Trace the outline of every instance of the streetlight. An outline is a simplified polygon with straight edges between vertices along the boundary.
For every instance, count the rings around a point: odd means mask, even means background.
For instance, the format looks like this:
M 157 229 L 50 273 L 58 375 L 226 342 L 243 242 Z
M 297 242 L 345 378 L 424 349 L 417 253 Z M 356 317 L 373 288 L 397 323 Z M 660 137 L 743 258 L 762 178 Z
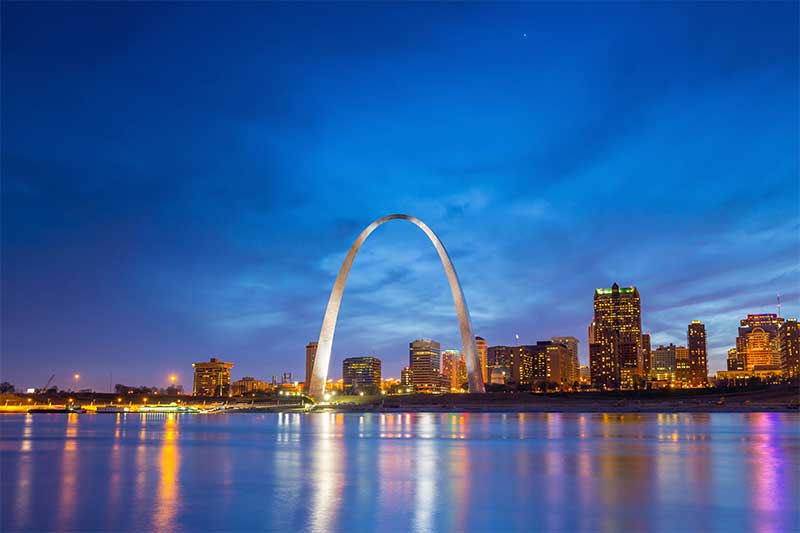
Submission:
M 75 388 L 77 392 L 79 380 L 80 378 L 80 374 L 76 373 L 74 374 Z
M 170 375 L 169 378 L 170 383 L 174 385 L 176 381 L 177 377 L 173 374 L 174 375 Z

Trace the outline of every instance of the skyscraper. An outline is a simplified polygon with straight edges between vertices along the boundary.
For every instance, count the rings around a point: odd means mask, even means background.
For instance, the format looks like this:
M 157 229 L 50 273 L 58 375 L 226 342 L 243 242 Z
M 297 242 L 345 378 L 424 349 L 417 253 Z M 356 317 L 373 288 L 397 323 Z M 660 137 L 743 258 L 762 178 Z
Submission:
M 552 341 L 541 341 L 537 343 L 537 347 L 544 346 L 546 354 L 547 374 L 547 383 L 553 385 L 553 384 L 560 389 L 571 387 L 574 382 L 578 380 L 577 374 L 579 367 L 575 365 L 573 353 L 565 344 Z M 575 345 L 575 350 L 577 350 L 577 341 Z
M 571 385 L 575 382 L 579 381 L 579 370 L 580 366 L 579 357 L 579 341 L 577 338 L 570 336 L 562 336 L 560 337 L 554 337 L 550 340 L 554 343 L 564 345 L 567 349 L 569 353 L 569 359 L 565 373 L 565 380 Z
M 688 325 L 687 338 L 687 342 L 689 353 L 689 363 L 690 369 L 689 384 L 694 387 L 706 386 L 707 380 L 708 371 L 707 366 L 707 343 L 705 326 L 699 321 L 693 321 Z
M 736 341 L 736 346 L 739 357 L 743 359 L 744 370 L 751 371 L 755 369 L 780 368 L 781 364 L 778 342 L 778 330 L 785 320 L 776 314 L 748 314 L 746 318 L 741 320 Z
M 450 390 L 457 390 L 461 388 L 462 383 L 459 369 L 462 355 L 460 350 L 442 350 L 441 373 L 446 379 Z
M 784 376 L 790 378 L 796 378 L 800 376 L 800 330 L 797 319 L 791 318 L 786 320 L 780 327 L 778 337 L 778 342 L 780 354 L 781 368 Z
M 409 357 L 409 365 L 413 387 L 418 392 L 437 392 L 441 390 L 442 380 L 440 369 L 440 344 L 435 341 L 427 339 L 423 339 L 410 342 Z
M 196 396 L 228 396 L 230 391 L 231 375 L 231 369 L 235 364 L 221 361 L 217 358 L 212 357 L 209 362 L 200 362 L 191 364 L 194 369 L 193 394 Z
M 475 338 L 479 361 L 481 365 L 481 370 L 483 375 L 484 383 L 489 383 L 488 364 L 488 345 L 485 339 L 481 337 L 477 336 Z
M 305 372 L 305 378 L 304 387 L 307 392 L 312 376 L 315 359 L 318 343 L 317 341 L 310 341 L 306 347 Z
M 689 348 L 682 346 L 675 346 L 675 382 L 679 383 L 682 388 L 689 384 L 691 377 L 691 370 L 689 352 Z
M 369 394 L 377 394 L 380 390 L 382 376 L 381 369 L 381 360 L 374 357 L 369 356 L 365 357 L 354 357 L 344 359 L 342 372 L 344 393 L 353 395 L 362 393 Z
M 639 384 L 642 378 L 641 351 L 642 336 L 641 331 L 641 307 L 640 296 L 636 287 L 621 287 L 615 282 L 612 287 L 596 289 L 594 296 L 594 318 L 592 332 L 593 341 L 590 345 L 590 366 L 593 372 L 592 381 L 597 388 L 614 389 L 618 388 L 629 389 Z

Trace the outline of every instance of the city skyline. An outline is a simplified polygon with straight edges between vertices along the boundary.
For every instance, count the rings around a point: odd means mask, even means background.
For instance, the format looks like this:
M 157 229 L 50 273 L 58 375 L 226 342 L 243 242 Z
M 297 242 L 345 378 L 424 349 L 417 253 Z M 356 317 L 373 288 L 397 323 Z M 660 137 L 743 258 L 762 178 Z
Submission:
M 34 4 L 8 4 L 3 7 L 3 84 L 2 203 L 2 379 L 21 385 L 41 386 L 53 372 L 62 388 L 79 372 L 81 385 L 103 391 L 112 372 L 116 383 L 161 384 L 173 373 L 188 387 L 190 363 L 216 356 L 235 363 L 235 376 L 304 375 L 304 346 L 318 336 L 326 300 L 345 251 L 364 224 L 389 213 L 406 212 L 425 221 L 447 244 L 470 307 L 474 333 L 493 345 L 531 344 L 557 335 L 578 337 L 584 366 L 593 292 L 614 282 L 638 287 L 642 300 L 642 332 L 651 333 L 651 345 L 685 344 L 686 324 L 699 319 L 707 329 L 709 373 L 724 368 L 743 316 L 776 312 L 776 294 L 781 293 L 783 317 L 798 317 L 798 182 L 796 5 L 606 6 L 576 13 L 567 6 L 407 6 L 400 15 L 383 5 L 301 6 L 201 6 L 184 13 L 179 6 L 118 5 L 112 12 L 97 5 L 55 5 L 40 13 Z M 385 375 L 400 376 L 411 338 L 434 338 L 446 349 L 461 346 L 451 296 L 435 252 L 416 227 L 382 226 L 360 254 L 344 299 L 330 368 L 340 368 L 344 357 L 379 354 Z M 405 20 L 409 30 L 401 36 L 391 29 Z

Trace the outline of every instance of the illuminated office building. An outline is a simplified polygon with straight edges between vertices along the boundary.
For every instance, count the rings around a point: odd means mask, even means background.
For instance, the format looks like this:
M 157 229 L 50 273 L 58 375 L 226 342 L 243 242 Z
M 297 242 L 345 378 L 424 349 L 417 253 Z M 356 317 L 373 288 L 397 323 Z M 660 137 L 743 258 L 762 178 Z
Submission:
M 590 365 L 592 372 L 592 381 L 595 387 L 605 389 L 631 389 L 639 385 L 642 379 L 641 346 L 642 342 L 641 323 L 641 307 L 640 296 L 636 287 L 620 287 L 615 282 L 612 287 L 596 289 L 594 296 L 594 320 L 590 332 L 592 339 L 590 346 Z
M 657 381 L 665 381 L 670 383 L 675 381 L 676 369 L 676 347 L 673 343 L 667 346 L 660 346 L 652 351 L 652 369 L 651 374 L 653 379 Z
M 736 341 L 736 349 L 744 364 L 744 370 L 749 371 L 757 369 L 779 369 L 781 365 L 778 331 L 784 320 L 776 314 L 748 314 L 746 318 L 741 320 Z
M 780 327 L 778 337 L 778 345 L 780 354 L 781 368 L 783 375 L 788 378 L 795 378 L 800 377 L 800 330 L 797 319 L 792 318 L 786 320 Z
M 505 346 L 494 346 L 488 348 L 488 355 L 493 367 L 498 368 L 505 372 L 504 377 L 505 384 L 523 389 L 529 389 L 533 370 L 533 351 L 531 346 L 519 346 L 515 347 Z
M 688 325 L 687 338 L 687 342 L 689 354 L 689 364 L 690 370 L 688 383 L 694 387 L 706 386 L 708 372 L 707 363 L 707 342 L 705 326 L 699 321 L 693 321 Z
M 239 380 L 231 383 L 231 394 L 234 396 L 238 396 L 256 393 L 257 392 L 266 392 L 272 390 L 272 385 L 267 382 L 258 380 L 252 377 L 246 376 Z
M 559 337 L 554 337 L 550 340 L 554 343 L 563 345 L 567 348 L 569 355 L 569 360 L 567 363 L 565 370 L 565 381 L 571 385 L 579 380 L 579 370 L 580 366 L 579 355 L 579 341 L 577 338 L 570 336 L 561 336 Z
M 727 371 L 733 372 L 737 372 L 744 371 L 744 366 L 743 359 L 740 357 L 736 348 L 730 348 L 727 353 Z
M 566 387 L 571 386 L 570 376 L 579 376 L 578 369 L 572 370 L 573 361 L 572 354 L 568 348 L 562 344 L 549 341 L 540 341 L 533 345 L 526 345 L 510 347 L 506 346 L 489 347 L 489 359 L 497 362 L 491 367 L 502 373 L 504 383 L 522 390 L 537 389 L 546 383 L 551 386 Z M 490 382 L 494 384 L 500 379 L 494 372 L 490 375 Z
M 488 345 L 485 339 L 481 337 L 477 336 L 475 338 L 477 351 L 482 373 L 483 375 L 484 383 L 489 383 L 488 364 Z
M 645 379 L 649 378 L 651 371 L 652 362 L 651 349 L 651 337 L 649 333 L 642 333 L 642 374 Z
M 568 347 L 561 343 L 550 341 L 537 342 L 537 346 L 544 346 L 546 351 L 547 379 L 547 384 L 553 384 L 560 389 L 566 389 L 572 386 L 574 382 L 578 380 L 578 371 L 579 365 L 575 364 L 573 353 Z M 577 350 L 577 342 L 575 347 Z
M 306 347 L 305 370 L 305 377 L 304 388 L 307 392 L 310 382 L 311 378 L 313 374 L 313 369 L 318 343 L 317 341 L 310 341 Z
M 682 387 L 686 386 L 690 383 L 691 375 L 691 368 L 689 350 L 687 347 L 679 346 L 675 346 L 675 382 Z
M 381 360 L 374 357 L 369 356 L 365 357 L 354 357 L 344 359 L 342 364 L 343 388 L 344 393 L 350 395 L 356 395 L 361 393 L 368 394 L 376 394 L 380 392 L 382 378 L 381 365 Z
M 412 387 L 418 392 L 440 392 L 442 388 L 442 381 L 440 365 L 440 344 L 435 341 L 426 339 L 412 341 L 409 346 L 409 366 L 411 373 Z
M 587 385 L 591 383 L 591 376 L 590 369 L 588 365 L 582 365 L 579 369 L 579 377 L 581 385 Z
M 412 375 L 410 367 L 404 367 L 401 371 L 401 377 L 400 381 L 401 387 L 405 388 L 409 388 L 413 386 L 412 379 Z
M 457 390 L 461 390 L 462 386 L 467 380 L 465 360 L 460 350 L 442 350 L 441 372 L 444 378 L 448 388 L 452 391 Z
M 211 358 L 209 362 L 200 362 L 191 364 L 194 370 L 193 395 L 198 396 L 228 396 L 230 392 L 231 374 L 231 369 L 235 364 L 221 361 L 216 358 Z
M 456 367 L 458 379 L 459 387 L 460 389 L 464 389 L 464 386 L 468 386 L 468 375 L 466 367 L 466 361 L 462 352 L 461 354 Z
M 488 363 L 490 367 L 500 366 L 504 366 L 506 362 L 510 356 L 511 347 L 505 346 L 495 346 L 487 348 L 487 352 Z

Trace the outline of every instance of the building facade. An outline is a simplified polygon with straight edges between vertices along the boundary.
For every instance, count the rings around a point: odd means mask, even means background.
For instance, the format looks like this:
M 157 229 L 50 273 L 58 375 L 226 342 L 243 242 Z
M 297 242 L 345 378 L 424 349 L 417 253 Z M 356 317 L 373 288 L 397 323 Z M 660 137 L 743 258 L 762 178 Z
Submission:
M 608 389 L 631 389 L 637 387 L 643 379 L 641 356 L 642 333 L 641 328 L 641 302 L 639 293 L 636 287 L 621 287 L 615 282 L 612 287 L 596 289 L 594 296 L 594 318 L 590 333 L 594 340 L 590 345 L 590 366 L 593 371 L 592 382 L 597 388 Z
M 489 383 L 488 364 L 488 345 L 485 339 L 481 337 L 477 336 L 475 338 L 479 362 L 480 362 L 482 375 L 483 375 L 484 383 Z
M 310 341 L 306 346 L 305 371 L 305 376 L 304 389 L 308 391 L 309 384 L 313 374 L 313 369 L 318 343 L 317 341 Z
M 402 388 L 407 389 L 413 387 L 412 373 L 410 367 L 404 367 L 401 371 L 401 375 L 400 384 Z
M 652 368 L 651 375 L 653 380 L 658 381 L 663 381 L 671 383 L 675 380 L 676 374 L 676 346 L 673 344 L 666 346 L 661 345 L 652 351 Z
M 783 374 L 786 378 L 795 379 L 800 377 L 800 330 L 797 319 L 792 318 L 786 320 L 779 329 L 778 342 L 780 354 L 781 368 Z
M 369 356 L 364 357 L 353 357 L 344 359 L 342 364 L 343 388 L 344 394 L 352 395 L 365 394 L 377 394 L 380 392 L 382 379 L 381 360 L 375 357 Z
M 452 391 L 461 390 L 462 386 L 466 381 L 466 366 L 464 358 L 460 350 L 442 350 L 441 372 L 444 378 L 448 388 Z
M 231 383 L 231 394 L 234 396 L 239 396 L 261 392 L 267 392 L 273 389 L 272 385 L 267 382 L 259 380 L 253 377 L 246 376 L 239 380 Z
M 689 354 L 689 364 L 690 368 L 689 383 L 692 387 L 697 387 L 706 386 L 708 379 L 707 352 L 707 339 L 705 327 L 700 321 L 693 321 L 688 325 L 687 334 L 687 343 Z
M 737 355 L 743 360 L 744 370 L 749 371 L 757 369 L 779 369 L 781 365 L 778 333 L 780 326 L 784 323 L 784 319 L 775 314 L 748 314 L 746 318 L 741 320 L 736 341 Z
M 193 393 L 196 396 L 227 396 L 230 394 L 231 368 L 235 365 L 230 362 L 224 362 L 218 359 L 212 357 L 209 362 L 200 362 L 191 364 L 194 370 Z
M 691 376 L 691 369 L 689 353 L 689 348 L 681 346 L 675 346 L 675 377 L 674 382 L 681 387 L 685 387 L 689 385 Z
M 412 385 L 415 391 L 431 393 L 434 392 L 440 392 L 442 388 L 442 378 L 440 364 L 440 344 L 436 341 L 428 339 L 419 339 L 410 343 L 409 348 L 409 366 L 411 374 Z
M 734 372 L 740 371 L 744 371 L 744 365 L 743 358 L 739 356 L 738 352 L 736 348 L 730 348 L 727 353 L 727 371 Z
M 579 371 L 580 366 L 579 351 L 579 341 L 577 338 L 570 336 L 561 336 L 551 338 L 552 343 L 560 344 L 566 347 L 569 353 L 569 360 L 566 371 L 566 381 L 571 385 L 580 380 Z

